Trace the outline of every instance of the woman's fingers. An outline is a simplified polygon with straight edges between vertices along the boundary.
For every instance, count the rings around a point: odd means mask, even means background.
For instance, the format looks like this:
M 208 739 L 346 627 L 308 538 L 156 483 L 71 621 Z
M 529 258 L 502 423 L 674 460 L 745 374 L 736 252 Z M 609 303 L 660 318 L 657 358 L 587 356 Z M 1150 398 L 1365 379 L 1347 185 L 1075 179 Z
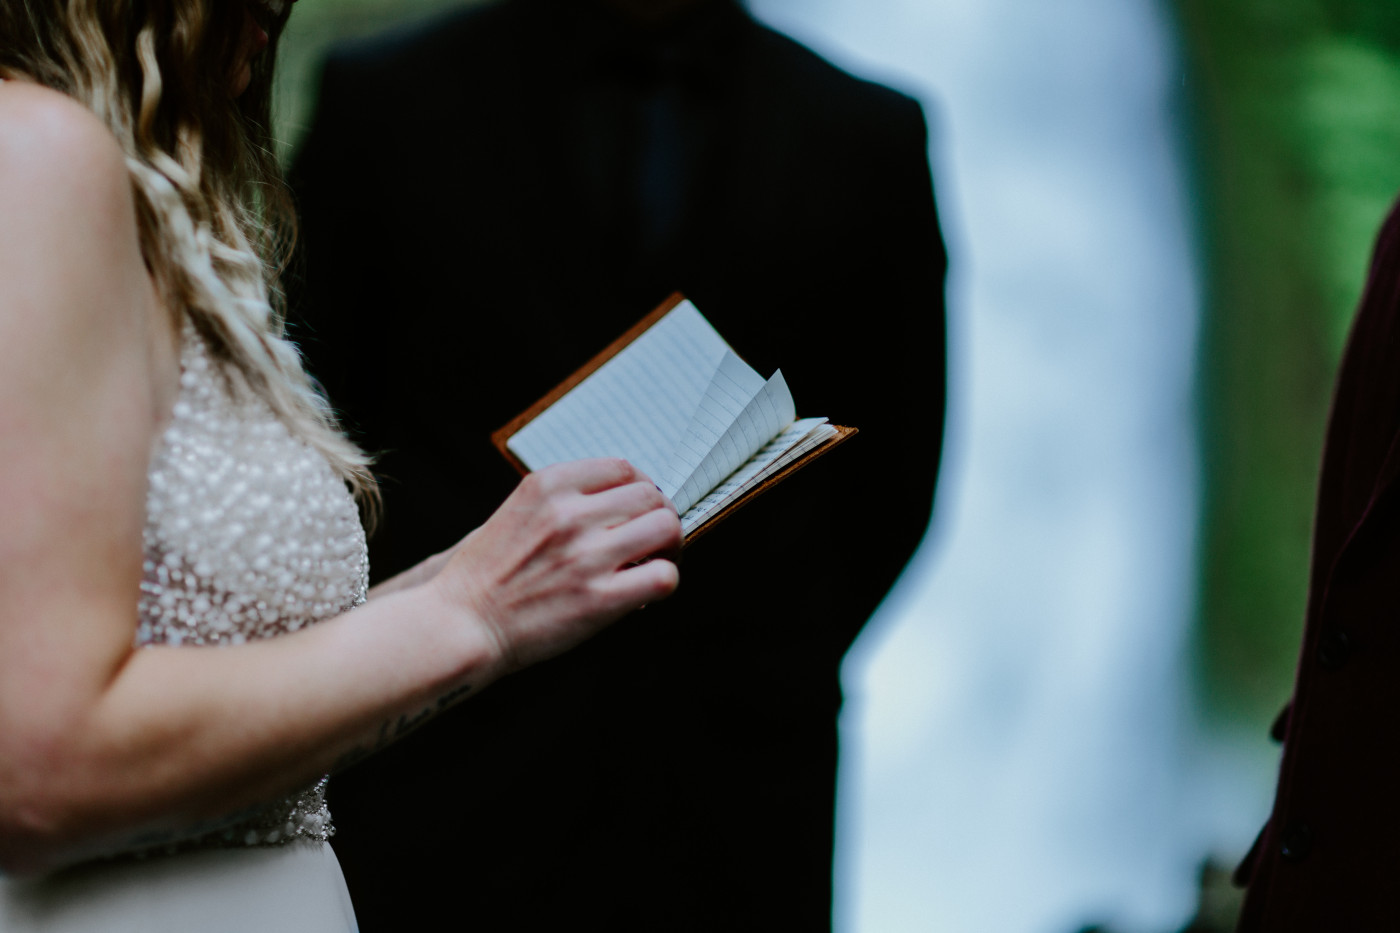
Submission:
M 679 571 L 675 564 L 666 559 L 656 559 L 623 569 L 611 575 L 604 585 L 605 596 L 617 605 L 634 609 L 669 596 L 676 590 L 679 582 Z
M 589 494 L 600 492 L 640 480 L 643 476 L 627 461 L 620 458 L 595 458 L 556 464 L 530 474 L 545 495 L 574 491 Z
M 606 527 L 614 527 L 654 510 L 665 510 L 675 514 L 675 508 L 654 484 L 645 479 L 608 489 L 585 497 L 580 509 L 581 518 L 589 523 Z
M 535 473 L 529 479 L 539 500 L 556 503 L 549 513 L 557 529 L 576 535 L 586 535 L 595 530 L 620 528 L 643 516 L 658 512 L 657 524 L 646 525 L 610 542 L 609 557 L 637 542 L 659 535 L 662 543 L 639 554 L 642 558 L 679 546 L 679 526 L 675 507 L 653 482 L 623 459 L 601 458 L 555 465 Z
M 610 566 L 622 566 L 635 563 L 662 554 L 678 553 L 682 540 L 681 526 L 673 508 L 665 507 L 654 509 L 607 530 L 597 539 L 603 561 Z
M 495 515 L 456 549 L 444 570 L 431 578 L 457 602 L 469 608 L 499 639 L 507 666 L 518 667 L 560 653 L 628 611 L 671 594 L 679 582 L 676 565 L 664 557 L 678 553 L 683 533 L 674 507 L 650 481 L 623 459 L 597 459 L 556 465 L 530 474 Z

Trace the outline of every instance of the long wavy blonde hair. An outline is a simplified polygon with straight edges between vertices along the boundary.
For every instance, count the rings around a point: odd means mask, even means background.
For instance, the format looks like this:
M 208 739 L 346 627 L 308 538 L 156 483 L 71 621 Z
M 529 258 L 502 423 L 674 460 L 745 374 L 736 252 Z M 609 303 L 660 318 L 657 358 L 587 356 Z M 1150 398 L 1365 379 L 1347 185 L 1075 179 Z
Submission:
M 371 512 L 377 499 L 367 457 L 341 433 L 330 408 L 306 375 L 297 350 L 284 336 L 285 301 L 280 281 L 295 239 L 295 219 L 270 138 L 271 66 L 283 18 L 272 25 L 273 44 L 254 61 L 252 84 L 236 99 L 230 93 L 235 54 L 244 23 L 245 0 L 0 0 L 0 77 L 25 77 L 71 96 L 103 120 L 123 147 L 135 195 L 143 254 L 177 331 L 187 316 L 218 356 L 234 367 L 295 433 L 324 453 Z

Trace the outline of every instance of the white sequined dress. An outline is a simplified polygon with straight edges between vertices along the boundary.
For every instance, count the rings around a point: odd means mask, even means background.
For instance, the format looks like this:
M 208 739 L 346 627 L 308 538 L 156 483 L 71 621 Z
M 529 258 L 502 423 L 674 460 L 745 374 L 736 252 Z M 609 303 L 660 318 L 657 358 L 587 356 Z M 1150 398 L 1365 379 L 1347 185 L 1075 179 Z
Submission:
M 172 415 L 150 463 L 137 645 L 185 645 L 200 651 L 286 634 L 351 609 L 365 600 L 368 566 L 364 535 L 354 501 L 322 455 L 293 435 L 229 367 L 217 363 L 189 325 L 182 339 L 180 391 Z M 194 838 L 148 845 L 139 853 L 85 865 L 39 881 L 0 878 L 0 931 L 7 933 L 148 933 L 249 931 L 339 933 L 356 929 L 341 872 L 326 840 L 334 832 L 324 800 L 324 780 L 298 794 L 272 802 L 236 824 Z

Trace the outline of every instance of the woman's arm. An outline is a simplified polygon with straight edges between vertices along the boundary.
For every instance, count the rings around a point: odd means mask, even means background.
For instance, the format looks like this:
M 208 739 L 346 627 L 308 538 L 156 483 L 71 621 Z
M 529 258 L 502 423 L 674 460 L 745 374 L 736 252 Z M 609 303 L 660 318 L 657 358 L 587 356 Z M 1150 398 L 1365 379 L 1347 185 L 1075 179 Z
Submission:
M 176 385 L 172 335 L 145 273 L 122 156 L 105 129 L 81 108 L 51 91 L 0 85 L 0 455 L 0 867 L 13 872 L 41 871 L 220 818 L 284 793 L 385 742 L 513 669 L 566 649 L 632 608 L 673 590 L 676 570 L 667 561 L 631 562 L 679 543 L 679 525 L 659 493 L 622 461 L 588 461 L 543 471 L 526 480 L 492 519 L 443 556 L 435 572 L 348 614 L 287 636 L 229 648 L 132 648 L 140 583 L 146 466 Z

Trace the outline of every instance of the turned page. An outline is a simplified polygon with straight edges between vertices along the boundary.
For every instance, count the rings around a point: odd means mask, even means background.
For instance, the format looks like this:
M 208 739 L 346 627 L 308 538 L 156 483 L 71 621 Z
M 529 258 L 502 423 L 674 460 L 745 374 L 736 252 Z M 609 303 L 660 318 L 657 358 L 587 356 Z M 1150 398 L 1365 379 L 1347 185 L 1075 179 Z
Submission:
M 537 470 L 554 463 L 591 457 L 612 456 L 624 457 L 657 482 L 670 475 L 669 465 L 731 348 L 688 300 L 682 302 L 508 440 L 507 447 L 529 470 Z
M 822 417 L 797 420 L 790 424 L 702 499 L 681 513 L 683 534 L 689 535 L 743 497 L 746 493 L 783 469 L 836 436 L 839 432 Z
M 795 405 L 780 371 L 767 381 L 731 352 L 725 355 L 658 483 L 682 515 L 751 458 L 795 419 Z

